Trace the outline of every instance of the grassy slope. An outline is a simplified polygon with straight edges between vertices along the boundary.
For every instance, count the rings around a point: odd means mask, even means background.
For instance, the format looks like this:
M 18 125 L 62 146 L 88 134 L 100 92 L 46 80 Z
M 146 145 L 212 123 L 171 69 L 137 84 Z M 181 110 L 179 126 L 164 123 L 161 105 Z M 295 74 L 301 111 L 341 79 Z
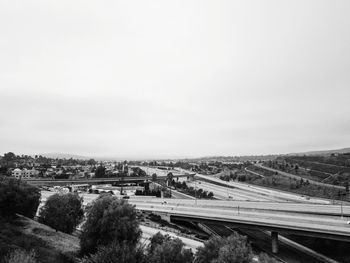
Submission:
M 69 258 L 79 251 L 79 240 L 77 237 L 58 232 L 49 227 L 24 217 L 19 216 L 18 218 L 9 223 L 2 220 L 0 223 L 0 260 L 10 250 L 20 248 L 28 250 L 34 249 L 36 253 L 38 262 L 57 263 L 69 262 Z

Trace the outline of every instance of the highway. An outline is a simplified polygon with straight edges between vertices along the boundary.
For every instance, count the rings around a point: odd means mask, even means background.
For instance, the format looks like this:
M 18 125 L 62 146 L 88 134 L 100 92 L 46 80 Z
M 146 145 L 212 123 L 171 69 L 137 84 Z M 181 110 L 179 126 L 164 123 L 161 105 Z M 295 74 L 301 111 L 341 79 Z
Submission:
M 253 211 L 233 209 L 229 210 L 210 208 L 206 207 L 182 206 L 176 206 L 168 204 L 154 204 L 134 202 L 130 201 L 132 203 L 136 205 L 136 209 L 156 213 L 162 213 L 168 216 L 176 216 L 176 218 L 183 218 L 189 221 L 195 221 L 200 222 L 204 221 L 209 222 L 220 222 L 236 224 L 249 228 L 250 227 L 265 229 L 278 229 L 278 231 L 286 231 L 301 234 L 308 233 L 312 235 L 341 240 L 346 240 L 350 241 L 350 227 L 344 219 L 324 216 L 316 216 L 307 214 L 293 213 L 281 213 L 258 210 Z
M 188 182 L 187 185 L 198 189 L 201 188 L 206 191 L 211 192 L 210 191 L 214 193 L 214 197 L 220 199 L 229 199 L 241 201 L 280 201 L 285 199 L 280 198 L 267 196 L 266 194 L 261 193 L 257 193 L 253 191 L 248 191 L 242 190 L 238 188 L 230 188 L 231 185 L 227 184 L 229 186 L 221 186 L 210 183 L 209 183 L 202 181 L 199 181 L 195 182 Z M 221 181 L 221 183 L 225 184 L 225 181 Z
M 236 191 L 238 199 L 240 195 L 241 199 L 254 201 L 282 201 L 310 203 L 329 204 L 331 203 L 331 201 L 323 199 L 304 196 L 286 192 L 267 188 L 252 185 L 244 183 L 229 181 L 231 182 L 226 182 L 218 178 L 211 176 L 196 174 L 195 177 L 196 179 L 203 180 L 214 183 L 229 186 L 235 188 L 232 193 L 234 197 Z M 217 186 L 217 195 L 227 198 L 227 190 L 225 186 Z M 245 199 L 243 197 L 241 196 L 245 196 Z M 199 187 L 199 184 L 196 185 Z M 213 184 L 210 185 L 213 187 Z M 214 194 L 215 197 L 215 191 Z
M 151 205 L 156 205 L 163 204 L 165 200 L 168 205 L 177 206 L 198 207 L 196 206 L 207 208 L 216 208 L 225 210 L 238 210 L 238 206 L 241 211 L 244 209 L 249 210 L 264 210 L 281 212 L 302 213 L 307 214 L 335 216 L 340 217 L 343 210 L 343 217 L 350 218 L 350 206 L 318 204 L 309 204 L 285 202 L 286 203 L 274 202 L 263 202 L 241 201 L 219 200 L 211 200 L 199 199 L 195 200 L 185 199 L 177 199 L 163 198 L 165 199 L 142 196 L 130 196 L 129 202 L 135 205 L 145 203 Z M 84 204 L 90 203 L 100 195 L 96 194 L 81 193 L 80 195 L 84 198 Z M 42 195 L 42 202 L 45 202 L 48 196 L 55 194 L 55 192 L 45 191 L 41 191 Z
M 135 205 L 138 210 L 162 213 L 170 215 L 220 221 L 259 226 L 274 227 L 299 231 L 305 231 L 333 235 L 346 236 L 350 238 L 350 226 L 346 222 L 350 216 L 350 206 L 343 206 L 344 219 L 339 216 L 340 210 L 339 206 L 329 205 L 285 203 L 281 207 L 281 203 L 257 202 L 236 202 L 208 200 L 197 200 L 196 205 L 195 200 L 181 199 L 167 199 L 138 197 L 128 199 L 128 202 Z M 83 194 L 85 204 L 94 200 L 99 195 L 91 194 Z M 48 196 L 53 194 L 53 192 L 42 191 L 43 203 Z

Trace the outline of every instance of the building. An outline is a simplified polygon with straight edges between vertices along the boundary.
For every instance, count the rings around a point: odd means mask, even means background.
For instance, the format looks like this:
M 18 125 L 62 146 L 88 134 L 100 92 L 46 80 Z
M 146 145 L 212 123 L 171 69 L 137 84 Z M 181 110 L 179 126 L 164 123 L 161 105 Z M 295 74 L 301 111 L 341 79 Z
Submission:
M 23 178 L 24 179 L 29 179 L 33 177 L 36 177 L 39 173 L 39 171 L 33 168 L 34 169 L 24 169 L 22 170 L 18 168 L 17 168 L 12 171 L 12 176 L 13 176 L 17 179 Z
M 12 176 L 13 176 L 17 179 L 21 178 L 22 174 L 22 171 L 19 169 L 17 168 L 12 171 Z
M 28 179 L 34 177 L 36 177 L 39 173 L 40 172 L 33 168 L 31 169 L 23 169 L 22 172 L 22 178 L 26 179 L 26 178 Z

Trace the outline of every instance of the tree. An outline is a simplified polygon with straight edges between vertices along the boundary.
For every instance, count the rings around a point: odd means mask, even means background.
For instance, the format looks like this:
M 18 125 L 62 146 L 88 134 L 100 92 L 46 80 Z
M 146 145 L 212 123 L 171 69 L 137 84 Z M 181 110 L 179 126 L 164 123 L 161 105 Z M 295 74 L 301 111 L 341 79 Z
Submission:
M 120 243 L 116 242 L 112 242 L 112 243 L 106 246 L 102 246 L 98 247 L 97 251 L 94 255 L 86 256 L 79 261 L 79 263 L 102 263 L 100 262 L 107 263 L 140 263 L 144 262 L 144 256 L 142 247 L 137 247 L 128 245 L 124 242 Z
M 295 169 L 295 173 L 298 174 L 299 167 L 296 163 L 294 169 Z
M 247 263 L 252 261 L 253 255 L 251 247 L 247 240 L 247 237 L 242 236 L 236 233 L 228 237 L 224 238 L 218 237 L 214 237 L 210 238 L 206 243 L 205 241 L 204 247 L 200 247 L 197 251 L 196 256 L 195 263 L 205 263 L 209 262 L 222 263 L 229 263 L 233 262 L 242 263 Z
M 87 162 L 88 165 L 95 165 L 96 163 L 97 162 L 93 159 L 89 159 Z
M 97 167 L 95 171 L 95 177 L 100 178 L 105 177 L 106 173 L 105 175 L 106 168 L 101 165 Z
M 154 173 L 152 175 L 152 180 L 154 183 L 157 179 L 157 175 L 158 174 Z
M 40 209 L 39 222 L 47 225 L 53 228 L 57 231 L 61 231 L 66 233 L 71 234 L 74 230 L 79 224 L 83 218 L 84 212 L 82 205 L 84 200 L 76 194 L 69 193 L 64 195 L 56 194 L 49 197 L 44 206 Z
M 136 209 L 124 199 L 120 200 L 113 196 L 107 196 L 102 196 L 93 202 L 87 209 L 87 219 L 83 226 L 80 238 L 81 253 L 84 255 L 94 253 L 96 252 L 99 245 L 107 245 L 113 242 L 125 242 L 131 246 L 135 246 L 141 237 L 141 231 L 136 216 Z
M 30 218 L 34 218 L 40 202 L 41 193 L 39 188 L 30 185 L 25 182 L 15 179 L 5 179 L 0 182 L 0 216 L 13 217 L 17 213 Z
M 173 175 L 170 171 L 167 175 L 168 186 L 169 184 L 170 186 L 173 179 Z
M 153 253 L 154 249 L 159 245 L 162 245 L 165 241 L 169 241 L 171 239 L 169 235 L 163 235 L 159 232 L 156 233 L 156 234 L 151 237 L 150 242 L 148 247 L 148 251 L 149 253 Z
M 16 159 L 16 155 L 12 152 L 7 152 L 9 153 L 5 153 L 3 158 L 6 162 L 13 161 Z
M 172 239 L 167 235 L 163 236 L 162 234 L 158 233 L 153 237 L 152 236 L 151 242 L 148 249 L 147 262 L 150 263 L 193 263 L 193 255 L 190 249 L 184 249 L 184 243 L 178 238 Z

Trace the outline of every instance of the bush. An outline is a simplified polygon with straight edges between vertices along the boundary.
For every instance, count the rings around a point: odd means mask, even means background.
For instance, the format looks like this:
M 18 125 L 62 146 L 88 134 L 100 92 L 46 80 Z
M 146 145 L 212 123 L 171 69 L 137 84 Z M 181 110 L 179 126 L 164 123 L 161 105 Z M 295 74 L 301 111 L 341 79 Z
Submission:
M 278 261 L 276 259 L 272 258 L 265 253 L 261 253 L 258 258 L 258 262 L 261 263 L 278 263 Z
M 39 222 L 47 225 L 55 229 L 66 233 L 71 234 L 79 224 L 83 218 L 84 212 L 82 205 L 83 199 L 76 194 L 69 193 L 64 195 L 56 194 L 49 197 L 44 206 L 40 209 L 40 213 Z
M 159 232 L 151 238 L 151 242 L 148 248 L 147 262 L 150 263 L 193 263 L 193 255 L 191 249 L 184 249 L 184 243 L 178 238 L 172 239 L 167 235 L 164 236 Z
M 208 240 L 204 245 L 204 247 L 200 247 L 197 251 L 196 256 L 195 263 L 205 263 L 209 262 L 222 263 L 229 263 L 234 262 L 241 263 L 252 262 L 253 255 L 251 247 L 247 240 L 247 238 L 236 233 L 226 238 L 217 237 L 213 237 Z
M 39 205 L 41 196 L 40 189 L 36 187 L 30 185 L 25 182 L 15 179 L 4 179 L 0 184 L 0 216 L 12 217 L 17 213 L 30 218 L 34 218 Z
M 29 252 L 26 251 L 21 249 L 15 249 L 17 250 L 13 250 L 8 256 L 6 256 L 3 262 L 6 263 L 36 263 L 36 255 L 34 251 L 32 250 Z
M 144 262 L 144 256 L 143 251 L 141 247 L 135 247 L 123 242 L 121 244 L 114 242 L 109 245 L 105 246 L 100 246 L 95 254 L 88 256 L 86 256 L 79 261 L 79 263 L 102 263 L 100 262 L 107 263 L 140 263 Z
M 96 253 L 98 246 L 105 246 L 115 242 L 119 243 L 124 242 L 129 245 L 136 246 L 141 236 L 141 231 L 136 217 L 137 215 L 134 206 L 130 205 L 126 200 L 119 200 L 115 197 L 111 196 L 101 196 L 93 202 L 91 206 L 88 207 L 87 212 L 87 219 L 83 226 L 80 238 L 81 254 L 83 255 Z
M 162 245 L 165 242 L 170 240 L 171 239 L 169 235 L 163 235 L 159 232 L 156 233 L 156 234 L 151 237 L 150 242 L 148 246 L 148 253 L 151 254 L 152 254 L 154 250 L 158 245 Z

